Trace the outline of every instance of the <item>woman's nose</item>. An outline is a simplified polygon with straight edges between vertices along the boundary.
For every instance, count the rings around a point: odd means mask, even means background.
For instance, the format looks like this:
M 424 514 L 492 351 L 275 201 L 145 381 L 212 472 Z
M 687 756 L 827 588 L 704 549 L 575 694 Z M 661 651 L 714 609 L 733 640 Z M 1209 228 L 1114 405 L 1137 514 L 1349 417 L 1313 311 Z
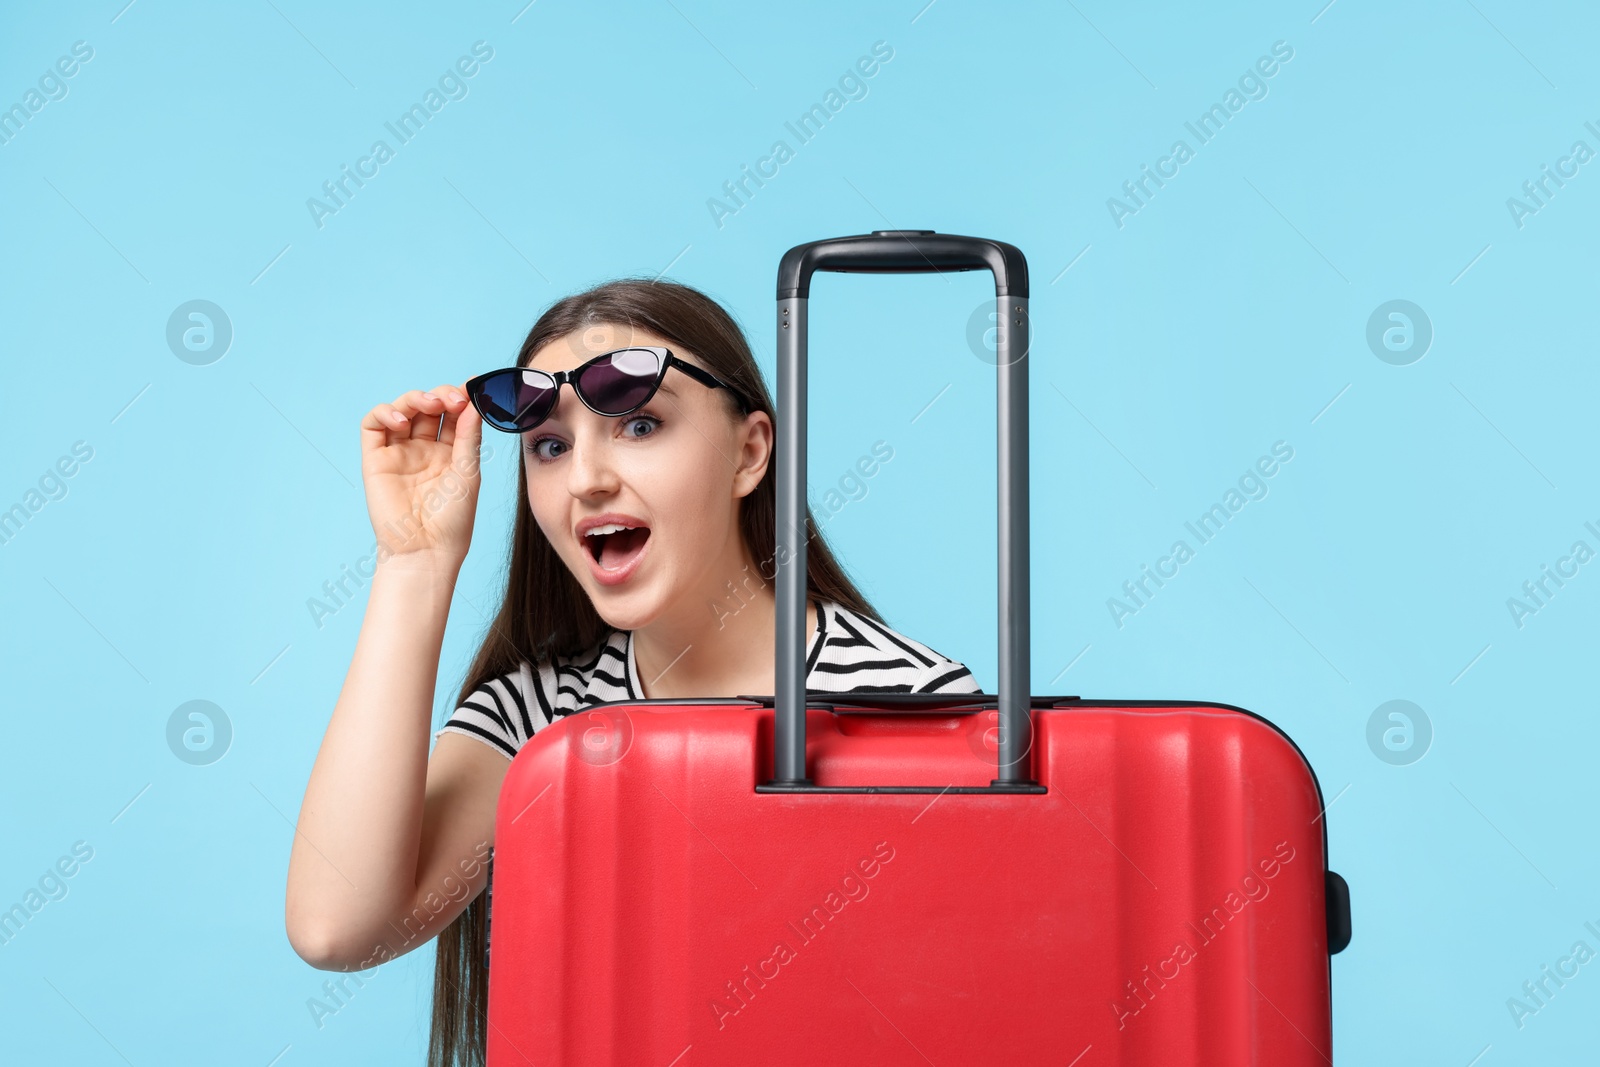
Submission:
M 619 480 L 613 454 L 606 433 L 609 427 L 582 430 L 576 436 L 568 464 L 569 490 L 575 497 L 587 497 L 599 492 L 608 492 L 616 490 Z

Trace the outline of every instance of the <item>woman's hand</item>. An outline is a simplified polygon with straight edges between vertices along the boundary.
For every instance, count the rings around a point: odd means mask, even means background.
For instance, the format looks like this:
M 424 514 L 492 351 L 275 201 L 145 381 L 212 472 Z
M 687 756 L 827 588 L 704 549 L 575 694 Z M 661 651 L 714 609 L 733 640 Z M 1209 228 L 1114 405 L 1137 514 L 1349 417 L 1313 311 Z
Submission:
M 480 479 L 479 458 L 482 424 L 463 387 L 445 384 L 429 392 L 408 391 L 391 403 L 378 404 L 365 415 L 361 424 L 362 471 L 369 514 L 381 553 L 459 567 L 470 545 Z

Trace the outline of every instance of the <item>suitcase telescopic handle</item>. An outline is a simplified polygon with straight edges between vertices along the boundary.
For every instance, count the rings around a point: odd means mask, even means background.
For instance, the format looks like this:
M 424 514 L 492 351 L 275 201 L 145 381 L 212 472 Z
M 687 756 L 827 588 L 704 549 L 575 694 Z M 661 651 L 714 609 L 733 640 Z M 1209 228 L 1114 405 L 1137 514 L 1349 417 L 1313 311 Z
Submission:
M 781 259 L 777 284 L 776 571 L 776 644 L 774 778 L 766 787 L 774 791 L 800 791 L 814 786 L 805 768 L 806 516 L 807 309 L 810 279 L 815 271 L 886 273 L 937 273 L 987 268 L 994 276 L 998 333 L 996 359 L 998 406 L 998 556 L 999 726 L 998 774 L 989 791 L 1043 792 L 1028 774 L 1027 756 L 1031 748 L 1029 649 L 1028 361 L 1027 263 L 1020 249 L 1001 241 L 920 230 L 893 230 L 817 241 L 794 246 Z
M 919 273 L 989 269 L 995 278 L 997 296 L 1029 297 L 1025 256 L 1013 245 L 988 239 L 938 233 L 928 230 L 894 230 L 809 242 L 790 249 L 780 261 L 777 296 L 780 301 L 789 297 L 808 298 L 811 275 L 817 270 L 851 273 Z

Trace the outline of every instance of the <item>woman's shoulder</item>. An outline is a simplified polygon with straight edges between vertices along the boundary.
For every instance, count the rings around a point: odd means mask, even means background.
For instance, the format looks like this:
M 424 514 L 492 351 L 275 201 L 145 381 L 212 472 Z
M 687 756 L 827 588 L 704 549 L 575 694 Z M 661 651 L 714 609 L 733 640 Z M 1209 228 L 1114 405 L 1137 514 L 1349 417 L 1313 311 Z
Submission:
M 809 669 L 808 688 L 840 692 L 862 689 L 930 693 L 965 693 L 982 691 L 969 669 L 962 663 L 943 654 L 932 647 L 838 601 L 823 600 L 824 614 L 819 620 L 819 629 L 824 631 L 824 639 L 816 650 Z
M 516 666 L 483 679 L 460 703 L 442 730 L 469 733 L 493 744 L 510 757 L 540 729 L 591 704 L 622 698 L 626 691 L 625 634 L 614 630 L 584 649 L 569 653 L 549 653 L 523 658 Z
M 585 704 L 620 698 L 627 688 L 626 669 L 627 632 L 613 629 L 585 648 L 567 652 L 551 652 L 523 661 L 513 674 L 536 696 L 541 693 L 548 696 L 555 715 L 567 714 Z

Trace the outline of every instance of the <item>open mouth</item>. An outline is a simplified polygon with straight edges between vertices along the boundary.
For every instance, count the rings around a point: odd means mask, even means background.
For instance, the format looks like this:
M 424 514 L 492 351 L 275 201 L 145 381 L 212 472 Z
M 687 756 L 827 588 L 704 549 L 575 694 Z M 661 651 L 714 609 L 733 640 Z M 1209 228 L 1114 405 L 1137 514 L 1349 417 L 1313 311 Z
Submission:
M 641 552 L 650 535 L 649 527 L 626 528 L 613 523 L 606 526 L 598 527 L 585 535 L 584 540 L 588 551 L 602 570 L 611 571 L 623 569 Z

